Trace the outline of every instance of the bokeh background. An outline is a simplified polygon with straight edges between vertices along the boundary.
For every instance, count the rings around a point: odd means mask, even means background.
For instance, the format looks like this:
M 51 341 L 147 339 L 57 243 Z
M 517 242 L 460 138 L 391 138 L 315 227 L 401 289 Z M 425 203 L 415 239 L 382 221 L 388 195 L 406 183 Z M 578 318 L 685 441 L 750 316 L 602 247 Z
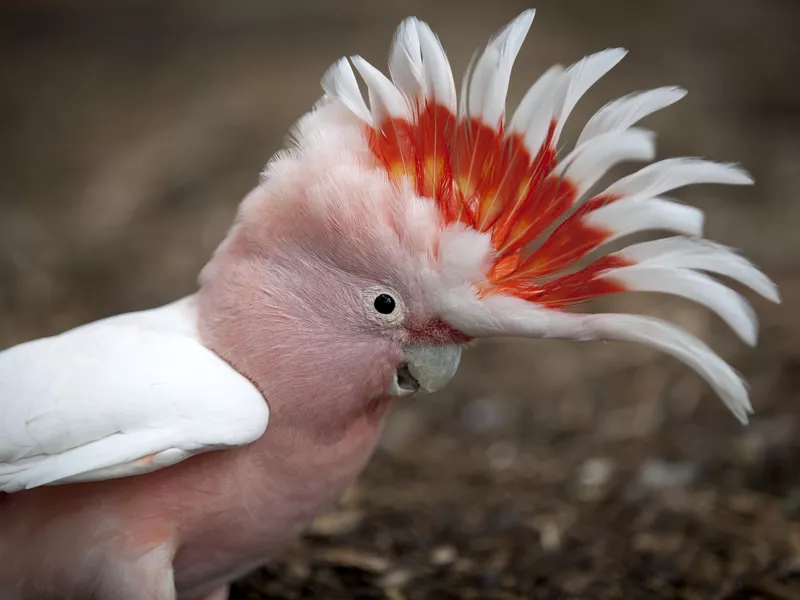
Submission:
M 741 428 L 699 378 L 673 360 L 631 345 L 523 340 L 485 343 L 468 352 L 456 381 L 438 396 L 397 403 L 373 462 L 357 486 L 286 557 L 239 584 L 236 598 L 762 598 L 772 600 L 800 599 L 800 407 L 800 197 L 800 3 L 795 0 L 540 0 L 534 26 L 517 62 L 509 101 L 515 102 L 539 73 L 555 62 L 568 64 L 591 52 L 620 44 L 632 52 L 578 104 L 570 132 L 608 100 L 635 90 L 676 83 L 690 89 L 686 100 L 645 122 L 659 133 L 660 156 L 693 155 L 743 163 L 758 180 L 755 188 L 698 187 L 677 194 L 708 211 L 707 235 L 743 251 L 779 283 L 785 302 L 778 308 L 753 298 L 763 324 L 758 349 L 745 348 L 714 316 L 683 301 L 653 296 L 609 300 L 603 305 L 664 316 L 707 339 L 749 379 L 756 413 L 749 428 Z M 224 235 L 237 206 L 292 125 L 320 95 L 319 77 L 338 56 L 358 53 L 382 67 L 395 25 L 412 13 L 429 22 L 442 38 L 457 74 L 461 74 L 475 49 L 528 4 L 511 0 L 297 1 L 5 0 L 0 12 L 0 348 L 106 316 L 157 305 L 194 291 L 196 274 Z

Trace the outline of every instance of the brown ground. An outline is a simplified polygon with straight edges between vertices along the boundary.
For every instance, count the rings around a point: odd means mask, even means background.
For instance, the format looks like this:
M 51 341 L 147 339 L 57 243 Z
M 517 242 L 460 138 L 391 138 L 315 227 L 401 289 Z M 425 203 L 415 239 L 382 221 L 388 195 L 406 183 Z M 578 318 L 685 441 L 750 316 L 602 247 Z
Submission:
M 667 598 L 787 600 L 800 597 L 800 435 L 800 326 L 794 319 L 800 305 L 798 166 L 800 162 L 800 45 L 797 41 L 800 5 L 796 0 L 672 0 L 666 3 L 637 0 L 541 0 L 533 34 L 519 58 L 512 100 L 546 66 L 617 44 L 632 49 L 628 59 L 578 106 L 576 124 L 609 98 L 637 89 L 678 82 L 691 90 L 686 101 L 648 122 L 659 132 L 662 155 L 698 155 L 744 163 L 759 181 L 754 189 L 703 188 L 679 194 L 709 210 L 708 235 L 742 249 L 779 282 L 786 302 L 778 309 L 756 300 L 764 324 L 758 350 L 746 349 L 712 317 L 684 302 L 649 297 L 607 303 L 667 316 L 712 342 L 749 379 L 757 415 L 743 430 L 696 377 L 671 359 L 623 345 L 520 341 L 489 343 L 470 351 L 455 382 L 437 397 L 398 404 L 375 458 L 357 488 L 283 560 L 239 585 L 235 598 L 417 599 L 426 598 Z M 0 117 L 0 347 L 118 312 L 156 305 L 193 290 L 195 274 L 224 234 L 237 203 L 292 124 L 319 95 L 318 76 L 339 55 L 358 52 L 381 64 L 395 24 L 408 13 L 425 18 L 439 31 L 459 73 L 478 44 L 525 6 L 524 2 L 348 2 L 76 1 L 8 0 L 0 8 Z

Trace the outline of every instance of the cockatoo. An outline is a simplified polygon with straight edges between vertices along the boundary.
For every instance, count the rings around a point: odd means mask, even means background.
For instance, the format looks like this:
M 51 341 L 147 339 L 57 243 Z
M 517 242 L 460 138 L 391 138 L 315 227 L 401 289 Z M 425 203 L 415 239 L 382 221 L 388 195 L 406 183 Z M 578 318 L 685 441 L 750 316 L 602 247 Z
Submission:
M 509 119 L 505 100 L 512 66 L 535 15 L 529 9 L 496 35 L 469 69 L 458 94 L 444 49 L 428 25 L 411 17 L 399 26 L 389 55 L 389 79 L 361 57 L 338 60 L 321 80 L 325 96 L 296 126 L 291 145 L 268 162 L 258 186 L 242 201 L 235 223 L 200 275 L 198 293 L 160 308 L 110 318 L 5 350 L 0 356 L 0 593 L 2 600 L 168 600 L 225 599 L 229 582 L 276 555 L 353 482 L 370 456 L 392 397 L 441 389 L 456 372 L 463 344 L 478 337 L 513 336 L 640 342 L 676 357 L 701 375 L 742 422 L 751 409 L 746 388 L 738 374 L 698 339 L 660 319 L 629 314 L 581 314 L 566 310 L 589 299 L 627 291 L 664 292 L 693 300 L 716 312 L 748 345 L 756 343 L 757 321 L 745 298 L 707 274 L 728 277 L 777 303 L 777 287 L 752 264 L 729 249 L 701 239 L 703 212 L 663 196 L 672 190 L 695 183 L 750 185 L 751 177 L 738 167 L 688 157 L 654 162 L 598 191 L 593 188 L 618 162 L 654 160 L 654 135 L 634 126 L 640 119 L 681 99 L 684 89 L 667 87 L 632 94 L 606 104 L 587 123 L 571 151 L 561 151 L 563 125 L 584 93 L 623 58 L 625 50 L 609 48 L 567 67 L 552 66 L 531 86 Z M 603 253 L 608 242 L 646 229 L 672 233 L 667 237 Z M 362 95 L 353 66 L 368 89 L 368 103 Z

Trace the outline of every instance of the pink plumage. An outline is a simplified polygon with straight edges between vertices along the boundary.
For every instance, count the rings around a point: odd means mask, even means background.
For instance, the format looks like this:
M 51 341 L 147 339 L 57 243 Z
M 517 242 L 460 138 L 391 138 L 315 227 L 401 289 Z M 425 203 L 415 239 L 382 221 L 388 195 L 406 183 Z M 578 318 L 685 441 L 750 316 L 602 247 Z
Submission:
M 622 50 L 605 50 L 566 68 L 552 67 L 532 86 L 510 118 L 506 118 L 506 94 L 513 63 L 534 16 L 528 10 L 492 39 L 457 92 L 446 54 L 428 25 L 411 18 L 400 25 L 390 53 L 389 79 L 360 57 L 352 61 L 369 90 L 367 104 L 348 60 L 339 60 L 322 79 L 326 97 L 296 125 L 292 145 L 268 163 L 259 185 L 243 201 L 236 221 L 202 274 L 197 294 L 162 308 L 112 318 L 6 350 L 0 360 L 0 596 L 5 599 L 224 599 L 232 579 L 277 555 L 359 475 L 376 442 L 391 397 L 440 389 L 455 373 L 463 343 L 475 338 L 505 335 L 637 341 L 673 354 L 704 377 L 741 421 L 750 409 L 746 388 L 737 374 L 700 341 L 664 321 L 635 315 L 569 313 L 566 309 L 601 295 L 631 291 L 667 292 L 692 299 L 716 311 L 748 344 L 756 341 L 756 318 L 744 298 L 705 273 L 729 277 L 778 302 L 776 286 L 744 258 L 701 239 L 703 213 L 661 195 L 691 183 L 750 184 L 741 168 L 694 159 L 670 159 L 652 164 L 597 192 L 594 185 L 618 162 L 653 160 L 653 135 L 632 125 L 683 97 L 684 91 L 669 87 L 631 95 L 607 104 L 589 121 L 572 152 L 562 152 L 560 138 L 566 120 L 584 92 L 625 56 Z M 635 244 L 582 266 L 578 264 L 616 238 L 644 230 L 666 230 L 678 236 Z

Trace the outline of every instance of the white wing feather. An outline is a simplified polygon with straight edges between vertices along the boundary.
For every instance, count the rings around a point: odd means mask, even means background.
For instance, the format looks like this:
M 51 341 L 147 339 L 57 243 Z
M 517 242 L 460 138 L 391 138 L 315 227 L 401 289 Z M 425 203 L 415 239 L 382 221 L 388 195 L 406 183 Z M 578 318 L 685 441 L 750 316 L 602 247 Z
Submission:
M 47 484 L 104 479 L 138 474 L 171 465 L 200 452 L 251 443 L 265 433 L 269 410 L 263 397 L 251 383 L 198 341 L 194 323 L 196 315 L 193 297 L 158 309 L 114 317 L 77 328 L 60 335 L 25 343 L 0 353 L 0 491 L 11 492 Z

